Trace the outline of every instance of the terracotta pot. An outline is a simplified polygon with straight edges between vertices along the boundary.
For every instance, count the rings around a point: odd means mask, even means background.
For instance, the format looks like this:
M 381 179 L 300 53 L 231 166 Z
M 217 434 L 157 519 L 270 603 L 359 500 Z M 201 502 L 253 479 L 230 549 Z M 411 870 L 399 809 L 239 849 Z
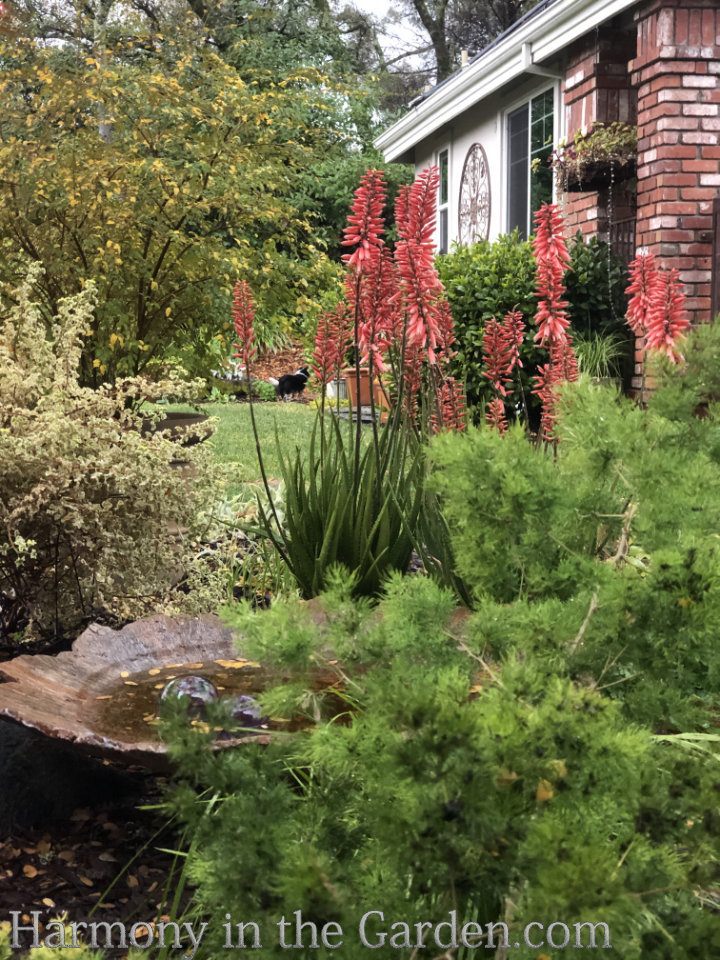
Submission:
M 356 368 L 345 368 L 342 372 L 345 378 L 347 398 L 353 408 L 360 406 L 371 406 L 372 402 L 371 397 L 369 372 L 367 368 L 360 368 L 360 395 L 358 404 L 357 389 L 357 373 Z M 376 408 L 386 412 L 389 408 L 388 398 L 379 380 L 374 377 L 373 382 L 373 397 Z M 383 419 L 387 416 L 385 412 Z

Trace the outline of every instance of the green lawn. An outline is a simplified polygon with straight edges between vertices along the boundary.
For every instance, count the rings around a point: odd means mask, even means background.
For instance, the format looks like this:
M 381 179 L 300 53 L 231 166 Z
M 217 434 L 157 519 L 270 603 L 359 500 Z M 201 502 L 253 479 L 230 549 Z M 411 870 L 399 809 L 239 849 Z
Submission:
M 250 415 L 250 406 L 246 403 L 214 403 L 193 407 L 182 404 L 173 405 L 167 409 L 178 411 L 195 411 L 217 418 L 217 429 L 212 438 L 205 442 L 212 447 L 216 462 L 225 468 L 228 484 L 228 498 L 239 492 L 242 484 L 261 480 Z M 282 453 L 286 459 L 294 456 L 296 448 L 307 450 L 316 414 L 315 407 L 298 403 L 255 403 L 255 412 L 263 458 L 268 478 L 280 478 L 278 450 L 275 435 L 276 427 Z

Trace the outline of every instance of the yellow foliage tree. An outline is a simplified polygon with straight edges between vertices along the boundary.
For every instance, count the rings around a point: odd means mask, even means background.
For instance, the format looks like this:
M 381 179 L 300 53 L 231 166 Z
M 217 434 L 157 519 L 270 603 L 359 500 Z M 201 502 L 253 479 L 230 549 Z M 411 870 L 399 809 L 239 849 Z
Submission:
M 312 242 L 311 225 L 300 217 L 289 198 L 301 172 L 313 163 L 331 134 L 327 125 L 308 123 L 326 98 L 322 77 L 308 71 L 261 88 L 246 81 L 208 49 L 165 39 L 138 62 L 119 47 L 90 56 L 67 45 L 57 48 L 19 41 L 0 48 L 0 280 L 13 281 L 25 271 L 27 259 L 45 268 L 39 295 L 49 321 L 62 298 L 76 293 L 92 278 L 99 295 L 83 357 L 82 382 L 95 385 L 118 374 L 135 374 L 169 355 L 180 355 L 199 371 L 218 355 L 217 335 L 228 313 L 229 293 L 238 276 L 248 276 L 266 307 L 266 317 L 294 316 L 334 270 Z M 281 284 L 272 270 L 275 258 L 282 266 Z

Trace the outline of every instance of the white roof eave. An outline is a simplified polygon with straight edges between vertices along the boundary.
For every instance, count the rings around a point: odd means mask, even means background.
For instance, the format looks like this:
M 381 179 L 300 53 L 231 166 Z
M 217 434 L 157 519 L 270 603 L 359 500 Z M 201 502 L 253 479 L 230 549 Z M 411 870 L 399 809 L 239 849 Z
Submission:
M 486 98 L 525 72 L 528 64 L 523 52 L 524 45 L 530 44 L 533 63 L 540 63 L 559 53 L 564 48 L 600 24 L 635 5 L 638 0 L 557 0 L 549 8 L 519 27 L 502 42 L 452 77 L 378 137 L 375 142 L 376 148 L 383 152 L 386 162 L 396 160 L 449 121 Z

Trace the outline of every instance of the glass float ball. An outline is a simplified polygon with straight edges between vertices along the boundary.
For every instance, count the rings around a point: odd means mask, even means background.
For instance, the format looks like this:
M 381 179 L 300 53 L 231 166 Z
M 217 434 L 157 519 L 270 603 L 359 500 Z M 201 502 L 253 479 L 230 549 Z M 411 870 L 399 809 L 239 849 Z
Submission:
M 187 701 L 188 712 L 194 715 L 203 715 L 208 704 L 219 699 L 218 691 L 212 682 L 202 676 L 186 676 L 180 678 L 176 678 L 168 682 L 161 693 L 161 702 L 166 702 L 183 699 Z
M 247 695 L 238 695 L 229 699 L 230 708 L 232 717 L 240 724 L 245 727 L 262 727 L 266 722 L 267 718 L 263 717 L 262 710 L 258 701 L 252 697 Z

